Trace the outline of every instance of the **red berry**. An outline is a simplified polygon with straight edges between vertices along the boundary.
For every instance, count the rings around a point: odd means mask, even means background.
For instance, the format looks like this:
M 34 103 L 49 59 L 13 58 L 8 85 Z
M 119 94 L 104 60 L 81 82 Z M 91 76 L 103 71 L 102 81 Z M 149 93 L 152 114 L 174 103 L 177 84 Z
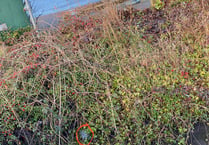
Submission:
M 184 76 L 184 72 L 181 72 L 181 76 Z

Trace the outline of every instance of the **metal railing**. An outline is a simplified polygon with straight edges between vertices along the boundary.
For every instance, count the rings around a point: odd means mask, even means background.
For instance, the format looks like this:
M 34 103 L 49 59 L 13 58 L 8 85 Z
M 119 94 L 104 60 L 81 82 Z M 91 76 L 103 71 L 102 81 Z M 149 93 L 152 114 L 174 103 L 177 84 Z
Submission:
M 36 22 L 34 17 L 33 16 L 31 7 L 29 2 L 27 1 L 29 0 L 24 0 L 25 5 L 24 8 L 25 11 L 28 11 L 29 16 L 30 20 L 30 21 L 32 24 L 35 30 L 37 27 L 36 26 Z

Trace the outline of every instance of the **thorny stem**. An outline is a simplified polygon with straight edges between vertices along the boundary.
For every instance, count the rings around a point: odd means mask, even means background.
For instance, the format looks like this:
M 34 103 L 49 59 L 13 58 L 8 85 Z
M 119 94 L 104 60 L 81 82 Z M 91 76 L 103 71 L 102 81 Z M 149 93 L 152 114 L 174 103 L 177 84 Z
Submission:
M 107 90 L 107 93 L 106 93 L 109 98 L 111 105 L 111 110 L 113 119 L 114 127 L 117 133 L 118 135 L 118 133 L 116 125 L 115 117 L 113 109 L 114 108 L 113 105 L 110 92 L 109 87 L 107 82 L 107 88 L 106 86 Z
M 59 99 L 59 104 L 60 102 L 59 107 L 60 105 L 59 110 L 59 118 L 60 116 L 59 121 L 59 145 L 61 145 L 61 135 L 60 137 L 61 133 L 61 111 L 62 107 L 61 109 L 62 105 L 61 107 L 62 103 L 61 98 L 62 98 L 61 91 L 62 93 L 61 82 L 61 74 L 59 78 L 60 88 L 60 92 L 59 96 L 60 94 Z M 59 67 L 59 75 L 61 73 L 60 68 L 60 64 Z M 58 55 L 59 57 L 59 54 Z

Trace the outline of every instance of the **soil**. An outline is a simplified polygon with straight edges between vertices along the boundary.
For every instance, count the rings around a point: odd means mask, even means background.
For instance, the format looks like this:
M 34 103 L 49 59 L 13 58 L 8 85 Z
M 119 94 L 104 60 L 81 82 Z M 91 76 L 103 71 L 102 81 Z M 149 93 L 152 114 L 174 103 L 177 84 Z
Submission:
M 166 14 L 165 10 L 160 10 L 150 9 L 150 8 L 140 11 L 142 10 L 138 10 L 131 8 L 133 9 L 127 10 L 122 12 L 125 17 L 124 19 L 125 23 L 125 25 L 128 25 L 137 26 L 138 31 L 142 31 L 141 32 L 144 36 L 144 38 L 147 38 L 147 41 L 151 41 L 149 42 L 152 43 L 157 42 L 157 39 L 161 36 L 159 35 L 167 32 L 167 31 L 172 29 L 172 24 L 171 26 L 168 22 L 170 21 L 166 18 Z M 149 40 L 148 40 L 148 38 L 153 38 Z

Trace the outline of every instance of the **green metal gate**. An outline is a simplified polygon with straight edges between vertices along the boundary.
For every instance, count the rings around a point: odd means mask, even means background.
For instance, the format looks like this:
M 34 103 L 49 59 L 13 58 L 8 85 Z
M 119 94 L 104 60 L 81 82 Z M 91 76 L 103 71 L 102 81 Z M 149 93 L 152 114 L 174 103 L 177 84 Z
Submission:
M 15 29 L 28 26 L 29 25 L 30 25 L 29 19 L 23 9 L 23 5 L 22 0 L 0 0 L 0 24 L 6 23 L 7 27 L 12 28 L 10 29 Z

